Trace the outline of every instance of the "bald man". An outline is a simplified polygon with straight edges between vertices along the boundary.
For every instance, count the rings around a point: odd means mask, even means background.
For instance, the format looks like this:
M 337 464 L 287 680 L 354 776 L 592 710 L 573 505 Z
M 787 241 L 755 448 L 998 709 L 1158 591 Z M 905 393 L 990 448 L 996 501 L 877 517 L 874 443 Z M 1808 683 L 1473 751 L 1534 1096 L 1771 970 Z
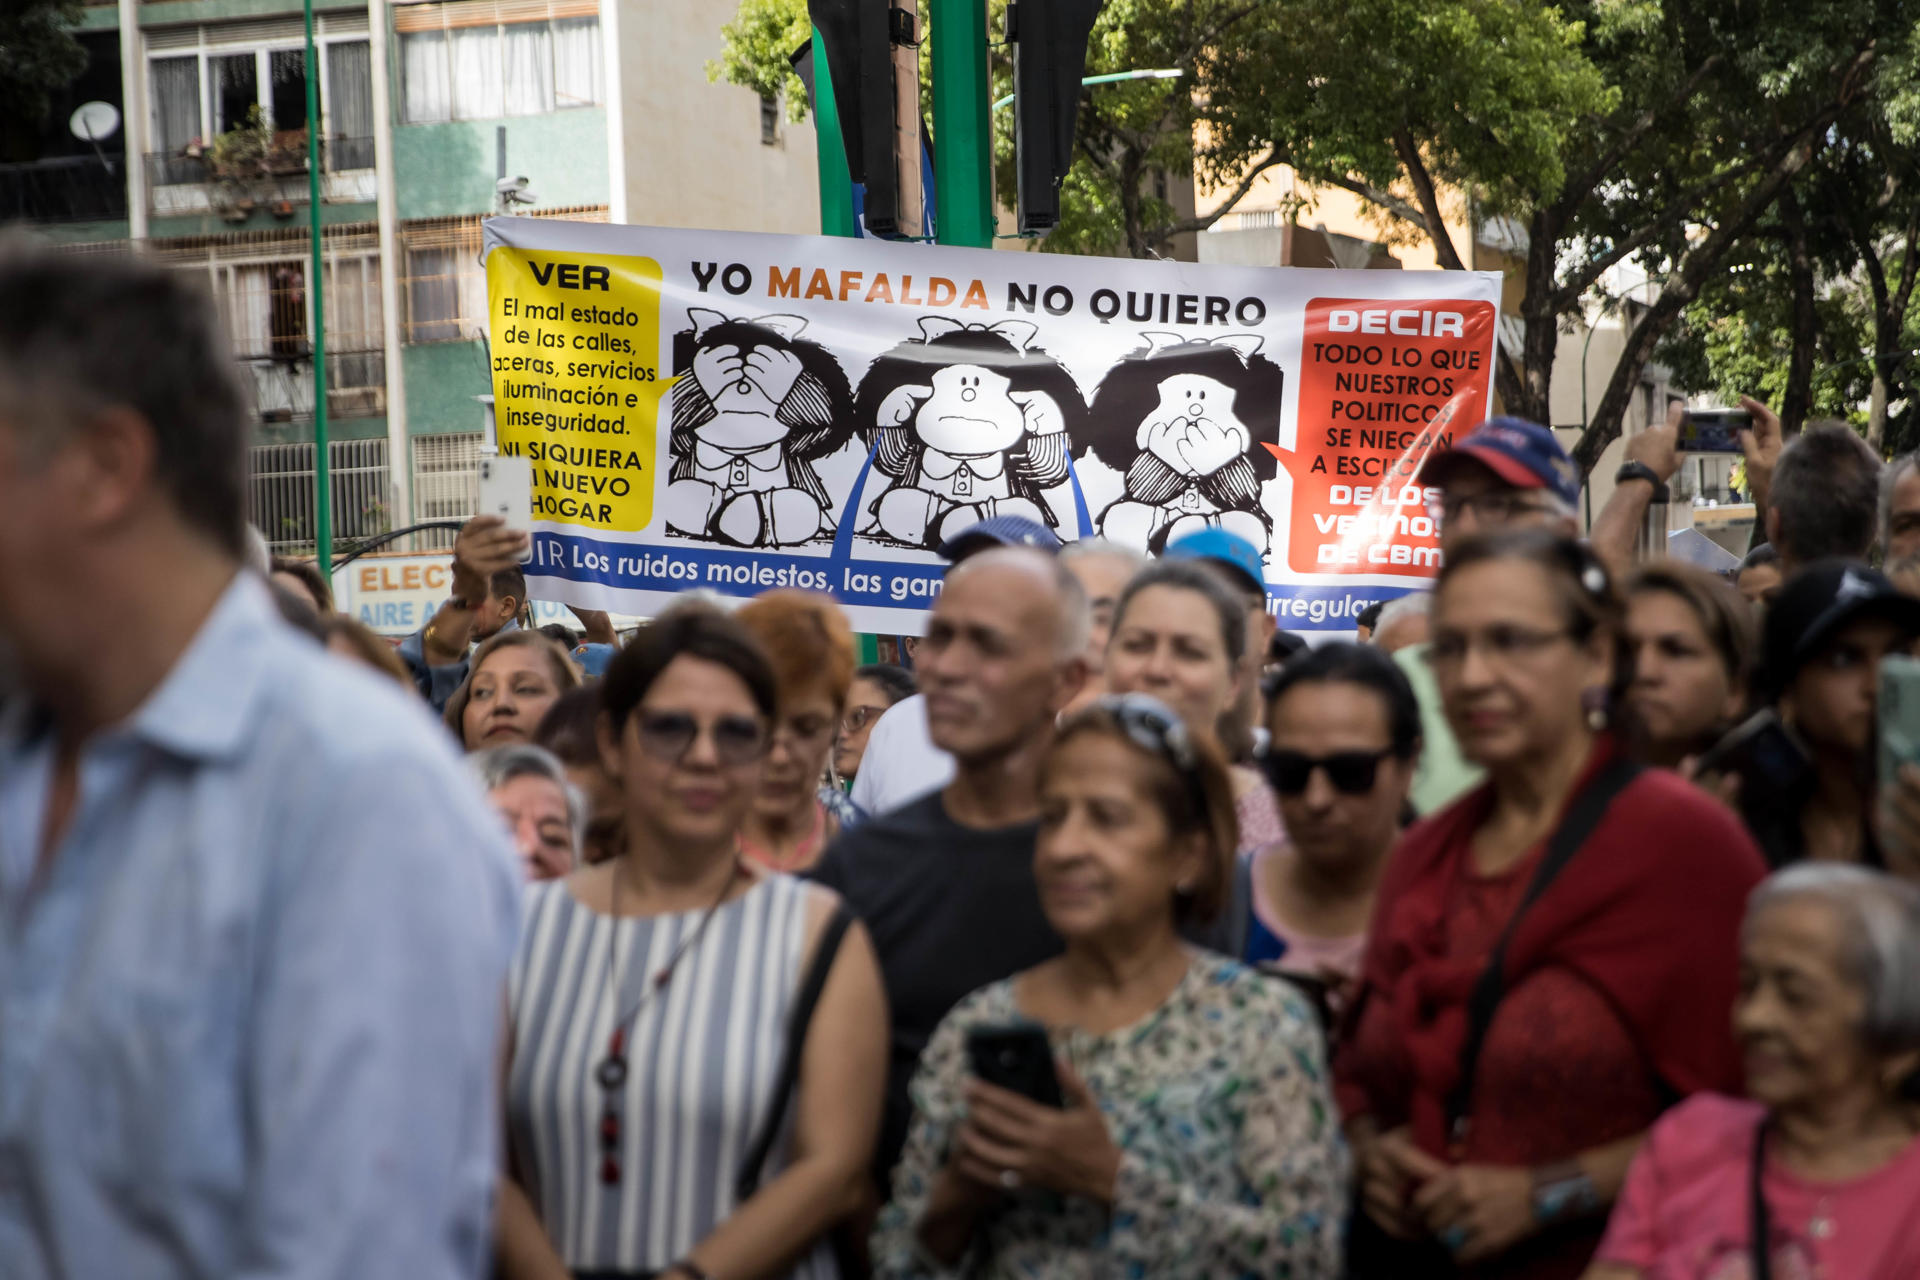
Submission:
M 1023 547 L 981 552 L 949 571 L 916 659 L 932 740 L 955 759 L 956 775 L 945 788 L 870 820 L 840 838 L 815 870 L 815 878 L 841 893 L 867 925 L 881 960 L 892 1019 L 892 1048 L 883 1128 L 874 1171 L 883 1189 L 904 1144 L 911 1108 L 906 1089 L 920 1054 L 938 1023 L 965 994 L 1051 958 L 1062 947 L 1041 911 L 1031 868 L 1039 817 L 1038 769 L 1052 741 L 1054 721 L 1084 684 L 1090 616 L 1084 589 L 1069 569 L 1044 553 Z

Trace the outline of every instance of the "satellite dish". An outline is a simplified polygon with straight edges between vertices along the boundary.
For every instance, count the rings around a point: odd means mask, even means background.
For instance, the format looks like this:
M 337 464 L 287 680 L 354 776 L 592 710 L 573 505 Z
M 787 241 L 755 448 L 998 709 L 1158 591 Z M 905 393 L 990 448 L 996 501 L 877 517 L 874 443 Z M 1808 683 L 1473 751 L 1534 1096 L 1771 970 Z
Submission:
M 112 104 L 104 101 L 91 101 L 82 104 L 71 114 L 69 125 L 70 131 L 76 138 L 94 143 L 110 138 L 118 129 L 120 124 L 120 112 Z

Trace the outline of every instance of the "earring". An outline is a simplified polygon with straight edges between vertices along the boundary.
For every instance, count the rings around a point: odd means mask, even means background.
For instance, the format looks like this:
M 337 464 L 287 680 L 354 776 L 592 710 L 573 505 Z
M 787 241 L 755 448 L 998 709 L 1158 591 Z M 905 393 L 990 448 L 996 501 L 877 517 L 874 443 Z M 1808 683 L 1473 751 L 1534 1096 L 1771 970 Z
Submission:
M 1603 732 L 1607 728 L 1609 720 L 1606 704 L 1607 700 L 1607 692 L 1604 688 L 1596 687 L 1584 690 L 1582 698 L 1587 726 L 1595 733 Z

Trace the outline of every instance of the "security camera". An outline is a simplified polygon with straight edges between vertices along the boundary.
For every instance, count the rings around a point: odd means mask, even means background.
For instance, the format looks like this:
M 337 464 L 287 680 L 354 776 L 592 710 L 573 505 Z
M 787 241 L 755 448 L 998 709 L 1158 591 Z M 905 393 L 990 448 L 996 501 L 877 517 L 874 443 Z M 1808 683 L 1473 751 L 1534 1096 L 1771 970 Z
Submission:
M 495 185 L 496 193 L 503 206 L 522 204 L 530 205 L 537 202 L 537 194 L 529 188 L 529 179 L 523 176 L 498 179 Z

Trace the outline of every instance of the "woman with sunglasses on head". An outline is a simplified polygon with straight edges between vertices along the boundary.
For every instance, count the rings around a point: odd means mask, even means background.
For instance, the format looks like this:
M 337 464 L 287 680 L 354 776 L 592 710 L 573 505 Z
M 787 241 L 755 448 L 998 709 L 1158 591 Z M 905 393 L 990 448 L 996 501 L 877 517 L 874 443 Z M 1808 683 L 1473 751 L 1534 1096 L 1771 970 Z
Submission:
M 1419 708 L 1412 687 L 1390 656 L 1376 648 L 1343 643 L 1324 646 L 1300 655 L 1269 679 L 1266 694 L 1270 744 L 1262 763 L 1278 799 L 1288 838 L 1255 852 L 1252 863 L 1252 917 L 1246 955 L 1247 963 L 1267 964 L 1325 990 L 1336 1009 L 1357 977 L 1378 882 L 1404 820 L 1420 747 Z
M 1467 758 L 1487 771 L 1485 783 L 1406 833 L 1392 856 L 1378 893 L 1349 1032 L 1336 1061 L 1339 1095 L 1359 1167 L 1362 1217 L 1355 1227 L 1352 1276 L 1465 1275 L 1571 1280 L 1588 1265 L 1629 1162 L 1649 1126 L 1672 1101 L 1701 1089 L 1737 1090 L 1740 1064 L 1724 1015 L 1738 987 L 1735 960 L 1742 905 L 1765 866 L 1735 816 L 1675 774 L 1634 764 L 1617 736 L 1619 709 L 1632 675 L 1620 600 L 1591 549 L 1547 531 L 1509 531 L 1452 547 L 1436 587 L 1430 655 L 1447 721 Z
M 1143 693 L 1160 700 L 1176 712 L 1195 736 L 1219 747 L 1218 728 L 1239 697 L 1247 633 L 1245 600 L 1218 570 L 1197 559 L 1153 561 L 1130 580 L 1115 606 L 1105 665 L 1106 688 L 1114 694 Z M 1245 948 L 1250 890 L 1245 860 L 1256 850 L 1283 838 L 1276 797 L 1256 769 L 1234 766 L 1229 775 L 1234 793 L 1239 855 L 1225 909 L 1217 923 L 1189 936 L 1228 955 L 1241 956 Z
M 857 823 L 861 814 L 844 793 L 825 782 L 828 758 L 847 699 L 855 665 L 853 634 L 844 614 L 829 597 L 799 590 L 774 590 L 749 600 L 733 616 L 758 640 L 774 667 L 778 710 L 759 792 L 742 828 L 739 847 L 748 859 L 769 869 L 797 873 L 810 869 L 842 830 Z
M 510 978 L 510 1038 L 506 1088 L 509 1173 L 498 1212 L 499 1271 L 507 1277 L 654 1275 L 683 1279 L 840 1275 L 827 1233 L 860 1205 L 877 1130 L 888 1024 L 876 961 L 866 934 L 827 890 L 753 867 L 738 854 L 737 837 L 760 784 L 776 709 L 775 678 L 758 644 L 734 619 L 688 607 L 651 622 L 613 659 L 603 683 L 600 750 L 621 785 L 627 825 L 621 856 L 531 889 L 519 955 Z
M 966 1276 L 1034 1280 L 1113 1274 L 1167 1279 L 1255 1275 L 1331 1280 L 1337 1273 L 1347 1165 L 1332 1112 L 1320 1036 L 1310 1008 L 1291 986 L 1182 943 L 1179 922 L 1219 907 L 1234 842 L 1231 788 L 1220 752 L 1154 698 L 1110 694 L 1066 720 L 1041 769 L 1041 823 L 1033 862 L 1043 910 L 1066 948 L 1061 956 L 974 993 L 949 1013 L 930 1042 L 913 1085 L 914 1122 L 874 1241 L 880 1277 Z M 1030 1045 L 1030 1093 L 990 1084 L 976 1073 L 1000 1059 L 982 1047 L 1023 1036 Z

